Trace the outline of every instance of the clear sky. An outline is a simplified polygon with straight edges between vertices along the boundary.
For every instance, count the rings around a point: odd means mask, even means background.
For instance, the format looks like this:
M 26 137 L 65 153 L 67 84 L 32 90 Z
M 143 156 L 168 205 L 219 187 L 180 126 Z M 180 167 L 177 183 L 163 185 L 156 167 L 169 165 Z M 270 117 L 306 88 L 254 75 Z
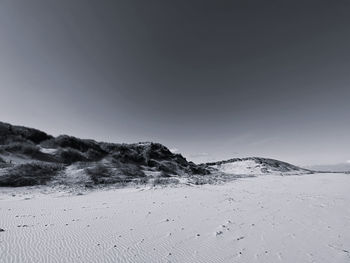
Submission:
M 0 6 L 0 121 L 38 128 L 54 135 L 63 134 L 114 142 L 156 141 L 180 152 L 189 159 L 198 162 L 249 156 L 270 157 L 302 165 L 338 163 L 350 160 L 350 1 L 189 1 L 163 1 L 45 0 L 2 0 Z

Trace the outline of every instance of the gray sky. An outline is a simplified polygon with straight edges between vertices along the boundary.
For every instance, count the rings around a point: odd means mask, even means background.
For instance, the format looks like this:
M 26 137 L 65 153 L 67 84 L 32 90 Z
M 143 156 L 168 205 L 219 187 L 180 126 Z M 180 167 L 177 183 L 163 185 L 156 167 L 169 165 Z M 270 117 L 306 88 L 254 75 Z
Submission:
M 350 1 L 173 1 L 148 1 L 30 0 L 2 0 L 0 6 L 0 120 L 41 129 L 54 135 L 65 133 L 79 137 L 115 142 L 157 141 L 184 154 L 188 159 L 198 162 L 248 156 L 259 156 L 275 158 L 301 165 L 339 163 L 350 159 L 350 15 Z

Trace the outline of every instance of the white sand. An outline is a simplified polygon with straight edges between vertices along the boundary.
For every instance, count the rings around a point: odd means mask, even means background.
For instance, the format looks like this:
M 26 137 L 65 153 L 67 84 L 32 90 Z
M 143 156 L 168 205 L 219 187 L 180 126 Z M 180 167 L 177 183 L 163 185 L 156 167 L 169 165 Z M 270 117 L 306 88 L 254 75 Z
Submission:
M 256 161 L 258 160 L 252 159 L 246 160 L 236 160 L 234 161 L 210 166 L 226 174 L 247 175 L 255 175 L 278 174 L 291 175 L 308 174 L 309 171 L 296 167 L 292 167 L 286 163 L 281 163 L 285 168 L 289 168 L 289 170 L 284 170 L 279 167 L 273 167 L 266 163 L 260 163 Z M 278 162 L 280 161 L 275 161 Z
M 338 174 L 316 174 L 310 175 L 281 177 L 271 175 L 237 180 L 223 185 L 209 185 L 194 187 L 186 186 L 157 189 L 128 189 L 96 191 L 79 196 L 60 193 L 42 194 L 37 190 L 32 190 L 25 194 L 23 190 L 16 190 L 16 197 L 9 194 L 13 190 L 0 189 L 0 225 L 5 231 L 0 233 L 0 262 L 155 262 L 318 262 L 350 262 L 350 175 Z
M 264 168 L 264 166 L 256 163 L 254 160 L 241 160 L 243 161 L 238 161 L 226 163 L 224 163 L 220 165 L 215 165 L 211 167 L 218 169 L 219 169 L 219 171 L 230 174 L 262 174 L 261 168 Z

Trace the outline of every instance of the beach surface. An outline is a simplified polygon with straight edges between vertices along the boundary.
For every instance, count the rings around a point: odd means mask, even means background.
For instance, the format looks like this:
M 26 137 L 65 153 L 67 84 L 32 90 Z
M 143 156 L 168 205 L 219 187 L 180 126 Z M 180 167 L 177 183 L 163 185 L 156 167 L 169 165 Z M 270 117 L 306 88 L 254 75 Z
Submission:
M 193 186 L 185 185 L 115 189 L 103 189 L 87 191 L 81 193 L 65 191 L 45 191 L 41 188 L 0 188 L 0 262 L 127 262 L 278 262 L 350 262 L 350 175 L 326 173 L 295 176 L 284 176 L 270 175 L 238 179 L 224 184 Z

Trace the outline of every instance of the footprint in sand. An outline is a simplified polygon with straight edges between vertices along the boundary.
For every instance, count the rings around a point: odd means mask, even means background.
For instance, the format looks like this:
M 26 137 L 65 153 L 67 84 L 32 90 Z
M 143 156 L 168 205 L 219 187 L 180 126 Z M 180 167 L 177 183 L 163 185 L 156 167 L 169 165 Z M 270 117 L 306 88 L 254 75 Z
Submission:
M 216 236 L 222 235 L 223 233 L 223 231 L 216 231 Z

